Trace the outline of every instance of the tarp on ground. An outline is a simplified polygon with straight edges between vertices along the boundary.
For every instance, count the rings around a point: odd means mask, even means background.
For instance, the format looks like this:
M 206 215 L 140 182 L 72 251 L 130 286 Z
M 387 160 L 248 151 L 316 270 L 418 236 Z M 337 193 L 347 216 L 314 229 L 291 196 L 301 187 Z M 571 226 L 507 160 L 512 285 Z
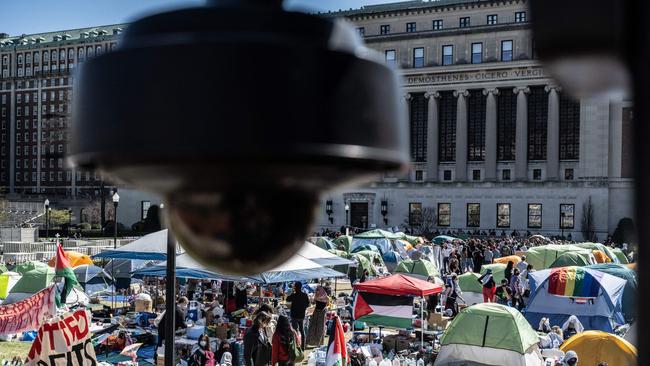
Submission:
M 586 266 L 596 264 L 596 262 L 593 256 L 587 253 L 579 252 L 567 252 L 562 254 L 551 264 L 549 268 L 565 267 L 570 266 Z
M 505 270 L 507 266 L 506 264 L 498 263 L 493 263 L 495 264 L 490 264 L 482 265 L 480 273 L 482 275 L 486 273 L 488 269 L 492 269 L 492 275 L 494 280 L 497 285 L 498 286 L 505 277 Z
M 20 279 L 23 276 L 16 272 L 6 271 L 0 275 L 0 299 L 5 299 L 10 291 Z
M 400 262 L 395 269 L 394 273 L 402 273 L 417 277 L 418 278 L 423 280 L 427 280 L 431 277 L 440 277 L 440 273 L 434 264 L 428 260 L 424 259 L 414 260 L 409 259 L 405 259 Z
M 352 241 L 352 236 L 344 235 L 342 235 L 334 239 L 334 245 L 335 243 L 337 250 L 340 245 L 344 247 L 346 252 L 350 252 L 351 245 Z
M 402 274 L 395 274 L 393 275 L 379 278 L 360 283 L 353 284 L 355 289 L 362 292 L 368 292 L 387 295 L 406 296 L 414 296 L 421 297 L 442 292 L 444 286 L 435 284 L 409 276 Z
M 636 318 L 637 310 L 636 300 L 638 288 L 637 279 L 637 275 L 635 271 L 622 264 L 616 264 L 611 263 L 607 264 L 600 264 L 590 265 L 586 268 L 589 268 L 609 274 L 626 280 L 626 286 L 625 284 L 622 300 L 622 311 L 627 322 L 630 322 Z
M 615 263 L 617 263 L 618 259 L 608 246 L 604 246 L 606 245 L 600 243 L 596 243 L 586 242 L 587 243 L 583 243 L 573 244 L 573 245 L 580 248 L 584 248 L 594 250 L 599 250 L 605 253 L 610 260 Z
M 561 255 L 568 252 L 578 252 L 585 253 L 588 255 L 592 254 L 592 250 L 588 248 L 583 248 L 572 245 L 549 244 L 541 246 L 529 248 L 529 249 L 526 253 L 526 261 L 530 264 L 532 264 L 535 270 L 546 269 Z
M 539 366 L 543 364 L 543 359 L 537 347 L 538 339 L 537 334 L 519 311 L 514 308 L 494 303 L 486 303 L 473 305 L 461 311 L 452 321 L 441 339 L 441 349 L 434 365 L 454 365 L 459 361 L 473 362 L 482 365 L 532 365 Z
M 348 265 L 352 263 L 351 261 L 345 258 L 339 256 L 306 241 L 303 247 L 296 253 L 305 258 L 315 262 L 323 266 L 330 267 L 338 265 Z
M 92 260 L 88 255 L 74 251 L 64 251 L 65 256 L 69 260 L 70 264 L 73 268 L 82 265 L 92 265 L 94 264 Z M 55 267 L 56 261 L 56 255 L 47 262 L 50 267 Z
M 563 324 L 572 315 L 576 315 L 586 330 L 600 330 L 610 332 L 617 326 L 626 323 L 622 311 L 622 298 L 626 280 L 586 267 L 562 267 L 537 271 L 529 273 L 529 281 L 531 288 L 531 294 L 525 310 L 525 316 L 530 324 L 537 326 L 542 317 L 548 317 L 551 324 Z
M 612 248 L 611 250 L 612 252 L 617 258 L 621 264 L 628 264 L 629 262 L 628 258 L 627 257 L 620 248 Z
M 496 263 L 506 264 L 506 266 L 509 261 L 512 261 L 514 265 L 515 265 L 522 261 L 521 257 L 520 257 L 516 255 L 509 255 L 511 256 L 500 257 L 493 260 L 494 263 Z
M 560 349 L 565 352 L 572 350 L 577 353 L 579 361 L 578 365 L 597 365 L 602 362 L 606 362 L 610 365 L 623 366 L 637 366 L 637 351 L 636 347 L 624 339 L 615 335 L 600 331 L 586 331 L 577 334 L 570 338 L 561 345 Z
M 144 236 L 128 244 L 115 249 L 104 251 L 92 257 L 94 258 L 132 259 L 141 260 L 166 260 L 167 250 L 167 228 Z M 184 251 L 177 243 L 176 248 L 176 254 L 182 254 Z
M 38 261 L 29 261 L 27 262 L 21 263 L 17 265 L 16 266 L 14 270 L 16 272 L 22 275 L 23 275 L 29 271 L 31 271 L 35 269 L 44 268 L 50 268 L 46 263 Z

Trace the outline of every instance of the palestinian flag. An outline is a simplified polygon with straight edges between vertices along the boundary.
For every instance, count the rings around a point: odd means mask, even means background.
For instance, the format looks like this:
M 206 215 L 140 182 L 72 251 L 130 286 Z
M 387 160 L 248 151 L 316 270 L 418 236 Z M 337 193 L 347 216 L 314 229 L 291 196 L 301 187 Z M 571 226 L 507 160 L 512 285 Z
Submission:
M 380 294 L 364 292 L 358 292 L 355 298 L 353 312 L 353 319 L 363 321 L 375 325 L 379 325 L 400 328 L 408 328 L 412 327 L 413 302 L 413 297 Z
M 74 285 L 79 284 L 74 273 L 71 265 L 68 259 L 65 254 L 60 242 L 57 242 L 57 250 L 55 270 L 55 277 L 60 277 L 64 278 L 64 286 L 59 298 L 57 295 L 57 306 L 61 306 L 66 303 L 66 299 L 70 292 L 71 292 Z
M 347 352 L 345 336 L 341 322 L 338 316 L 336 316 L 330 330 L 328 348 L 325 362 L 325 366 L 347 366 L 350 361 Z

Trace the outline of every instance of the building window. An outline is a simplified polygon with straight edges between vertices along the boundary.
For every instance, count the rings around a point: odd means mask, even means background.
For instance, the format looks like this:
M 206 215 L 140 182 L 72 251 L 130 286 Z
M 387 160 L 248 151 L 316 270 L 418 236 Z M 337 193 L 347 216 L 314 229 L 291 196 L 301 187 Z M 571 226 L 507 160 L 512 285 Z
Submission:
M 416 32 L 416 23 L 414 22 L 410 22 L 406 23 L 406 32 Z
M 413 48 L 413 67 L 415 68 L 424 67 L 424 49 L 423 47 Z
M 535 203 L 533 204 L 528 204 L 528 228 L 542 228 L 542 204 Z
M 451 181 L 452 177 L 452 171 L 450 170 L 444 170 L 443 173 L 443 180 L 446 181 Z
M 467 206 L 467 227 L 480 227 L 480 204 L 476 203 L 468 203 Z
M 382 35 L 386 35 L 390 33 L 390 25 L 381 25 L 380 28 L 380 34 Z
M 475 89 L 470 91 L 470 95 L 467 100 L 468 114 L 468 161 L 485 161 L 485 144 L 486 98 L 482 91 L 483 90 Z
M 449 203 L 438 203 L 438 210 L 437 216 L 438 226 L 450 226 L 451 210 L 451 204 Z
M 434 19 L 432 23 L 433 27 L 433 30 L 442 30 L 443 28 L 443 20 L 439 19 L 435 20 Z
M 497 157 L 498 161 L 515 161 L 515 150 L 516 146 L 515 142 L 516 130 L 516 106 L 517 102 L 515 93 L 505 91 L 507 92 L 500 93 L 497 99 L 497 105 L 498 109 L 497 116 Z
M 461 17 L 459 23 L 459 27 L 462 28 L 469 27 L 470 25 L 470 18 L 468 17 Z
M 497 206 L 497 222 L 496 224 L 498 228 L 506 228 L 510 227 L 510 215 L 511 205 L 508 203 L 498 203 Z
M 574 218 L 575 212 L 575 204 L 560 204 L 560 229 L 573 229 L 575 226 L 575 222 Z
M 396 65 L 396 51 L 394 50 L 386 50 L 385 53 L 385 59 L 387 64 L 392 65 Z
M 423 181 L 423 171 L 421 170 L 416 170 L 415 173 L 415 180 L 418 181 Z
M 421 224 L 422 220 L 422 203 L 409 203 L 409 225 L 412 226 L 418 226 Z
M 150 201 L 141 201 L 141 220 L 143 220 L 146 218 L 147 218 L 149 207 L 150 209 L 151 203 Z
M 517 23 L 526 22 L 526 12 L 524 11 L 520 11 L 522 12 L 515 12 L 515 22 Z
M 472 179 L 475 181 L 480 181 L 481 179 L 481 171 L 479 169 L 476 169 L 472 170 Z
M 477 64 L 482 63 L 482 43 L 472 43 L 472 54 L 471 59 L 473 64 Z
M 568 168 L 570 169 L 565 169 L 564 174 L 565 172 L 564 176 L 565 180 L 573 180 L 574 178 L 574 169 L 572 169 Z
M 444 45 L 442 48 L 442 64 L 445 65 L 452 65 L 453 63 L 453 45 Z
M 542 170 L 540 169 L 533 169 L 533 180 L 537 180 L 537 181 L 542 179 Z
M 427 117 L 428 103 L 423 93 L 413 93 L 410 102 L 410 128 L 411 150 L 411 158 L 413 162 L 426 162 L 427 134 Z
M 542 86 L 530 87 L 530 94 L 528 97 L 528 160 L 546 160 L 547 138 L 548 106 L 548 95 Z
M 506 40 L 501 42 L 501 61 L 512 61 L 513 59 L 513 41 L 511 40 Z
M 365 35 L 365 27 L 358 27 L 356 28 L 357 30 L 357 34 L 358 32 L 359 36 L 364 37 Z
M 457 98 L 454 96 L 452 91 L 445 91 L 440 92 L 439 115 L 439 158 L 440 162 L 451 162 L 455 161 L 456 149 L 456 110 Z
M 564 93 L 560 93 L 559 100 L 559 126 L 560 160 L 575 160 L 579 159 L 580 129 L 580 103 Z
M 494 14 L 490 15 L 487 15 L 487 24 L 490 25 L 496 25 L 498 22 L 498 15 Z

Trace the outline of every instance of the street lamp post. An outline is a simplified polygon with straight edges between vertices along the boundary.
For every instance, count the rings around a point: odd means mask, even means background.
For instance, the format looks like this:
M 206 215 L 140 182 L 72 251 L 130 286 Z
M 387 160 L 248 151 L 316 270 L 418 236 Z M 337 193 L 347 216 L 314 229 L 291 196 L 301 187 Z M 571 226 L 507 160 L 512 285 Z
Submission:
M 346 203 L 344 209 L 345 207 L 346 221 L 346 231 L 349 226 L 349 214 L 350 208 L 349 204 Z
M 114 206 L 114 249 L 118 248 L 117 247 L 117 230 L 118 232 L 117 226 L 118 228 L 117 221 L 117 209 L 119 201 L 119 196 L 117 192 L 115 192 L 112 197 L 113 202 Z M 113 302 L 113 312 L 115 312 L 115 303 L 116 289 L 115 282 L 114 263 L 114 259 L 112 259 L 111 262 L 112 266 L 113 282 L 113 298 L 112 296 Z
M 46 237 L 49 242 L 49 217 L 50 203 L 49 199 L 46 199 L 44 203 L 45 208 L 46 222 Z

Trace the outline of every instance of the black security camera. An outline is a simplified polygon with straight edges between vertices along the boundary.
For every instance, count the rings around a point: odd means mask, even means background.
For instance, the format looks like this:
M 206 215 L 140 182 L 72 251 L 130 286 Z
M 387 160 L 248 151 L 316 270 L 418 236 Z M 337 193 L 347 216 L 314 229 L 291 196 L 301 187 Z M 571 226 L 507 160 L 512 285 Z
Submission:
M 250 1 L 211 2 L 209 6 L 180 10 L 146 17 L 129 25 L 117 50 L 86 61 L 80 70 L 74 104 L 70 161 L 78 167 L 102 170 L 117 181 L 163 195 L 171 229 L 186 250 L 198 260 L 223 272 L 249 274 L 266 270 L 287 260 L 304 242 L 316 214 L 320 194 L 335 187 L 369 179 L 382 172 L 407 169 L 408 161 L 406 115 L 400 102 L 397 74 L 363 46 L 355 30 L 343 21 L 283 10 L 279 1 Z

